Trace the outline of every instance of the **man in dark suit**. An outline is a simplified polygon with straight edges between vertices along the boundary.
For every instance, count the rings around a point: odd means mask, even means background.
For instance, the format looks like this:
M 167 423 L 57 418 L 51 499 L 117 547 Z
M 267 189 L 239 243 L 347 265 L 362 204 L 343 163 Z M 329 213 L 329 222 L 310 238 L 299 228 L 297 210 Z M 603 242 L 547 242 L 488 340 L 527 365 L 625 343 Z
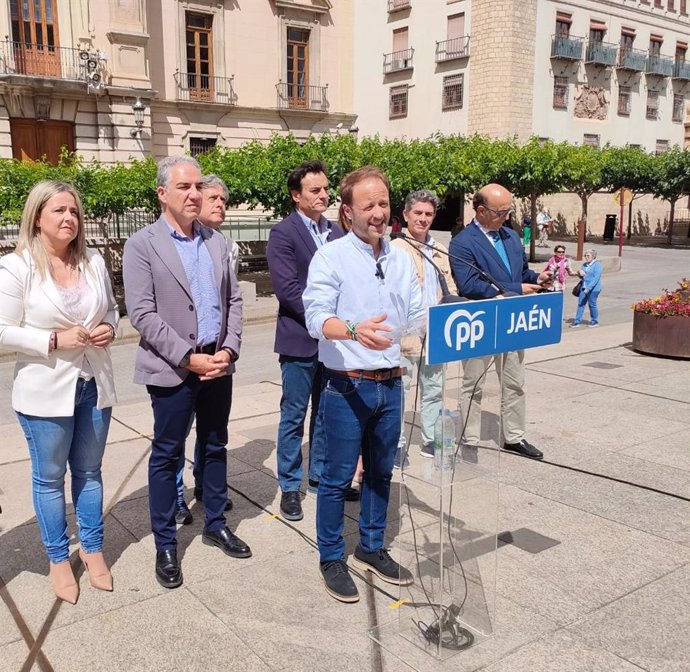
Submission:
M 500 283 L 509 291 L 518 294 L 532 294 L 553 283 L 551 271 L 538 274 L 530 270 L 523 247 L 515 231 L 502 225 L 513 212 L 512 194 L 500 184 L 488 184 L 472 197 L 475 216 L 471 224 L 453 238 L 450 244 L 451 266 L 460 294 L 471 299 L 494 298 L 500 292 L 472 268 L 451 257 L 462 259 L 480 268 Z M 524 350 L 506 353 L 496 358 L 496 366 L 502 386 L 501 423 L 504 449 L 535 459 L 543 459 L 543 453 L 525 439 Z M 484 374 L 491 361 L 492 357 L 481 357 L 463 361 L 463 380 L 461 394 L 461 409 L 465 425 L 463 453 L 476 451 L 480 438 L 482 390 L 485 378 Z
M 245 558 L 251 556 L 250 548 L 227 528 L 224 513 L 227 497 L 227 430 L 232 390 L 232 373 L 240 350 L 242 326 L 242 301 L 225 238 L 219 233 L 199 224 L 197 220 L 201 205 L 201 172 L 198 164 L 192 157 L 168 157 L 158 164 L 157 187 L 162 213 L 157 221 L 129 238 L 124 248 L 123 273 L 127 309 L 132 325 L 141 335 L 136 356 L 134 382 L 146 385 L 151 398 L 154 417 L 154 434 L 149 462 L 149 501 L 151 522 L 156 548 L 156 578 L 165 588 L 175 588 L 182 584 L 182 574 L 176 551 L 176 472 L 180 456 L 184 451 L 190 416 L 196 414 L 198 440 L 203 443 L 205 458 L 202 487 L 205 524 L 202 539 L 205 544 L 217 546 L 231 557 Z
M 318 341 L 310 336 L 306 328 L 302 295 L 306 285 L 309 265 L 317 250 L 331 240 L 342 237 L 344 233 L 338 225 L 327 220 L 323 215 L 329 204 L 329 185 L 324 164 L 319 161 L 308 161 L 295 168 L 288 176 L 287 187 L 295 205 L 293 212 L 271 229 L 267 247 L 267 258 L 274 292 L 279 302 L 274 351 L 279 354 L 282 384 L 281 415 L 277 440 L 277 464 L 279 481 L 282 493 L 280 508 L 282 516 L 291 521 L 302 520 L 303 514 L 299 492 L 303 476 L 301 446 L 304 434 L 304 424 L 309 403 L 311 398 L 311 414 L 309 436 L 309 490 L 315 492 L 323 463 L 325 438 L 318 425 L 318 411 L 323 367 L 318 360 Z

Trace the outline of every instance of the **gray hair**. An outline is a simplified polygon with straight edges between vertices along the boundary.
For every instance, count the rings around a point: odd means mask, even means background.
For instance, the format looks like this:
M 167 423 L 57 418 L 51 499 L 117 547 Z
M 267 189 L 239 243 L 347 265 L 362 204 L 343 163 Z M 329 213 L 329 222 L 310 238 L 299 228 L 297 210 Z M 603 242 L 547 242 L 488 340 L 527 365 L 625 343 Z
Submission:
M 404 211 L 409 212 L 415 203 L 419 202 L 432 204 L 435 213 L 440 205 L 440 200 L 436 194 L 432 191 L 423 189 L 412 192 L 407 195 L 404 205 Z
M 597 258 L 597 254 L 596 250 L 592 249 L 587 249 L 584 254 L 591 254 L 592 258 L 595 259 Z
M 201 181 L 201 190 L 210 189 L 210 188 L 219 187 L 223 190 L 223 192 L 226 202 L 229 200 L 229 191 L 225 183 L 221 178 L 214 174 L 210 174 L 203 177 Z
M 180 164 L 187 164 L 197 168 L 201 172 L 200 164 L 191 156 L 182 155 L 184 156 L 174 156 L 166 157 L 158 163 L 157 178 L 157 188 L 160 187 L 167 189 L 169 185 L 170 173 L 173 167 Z

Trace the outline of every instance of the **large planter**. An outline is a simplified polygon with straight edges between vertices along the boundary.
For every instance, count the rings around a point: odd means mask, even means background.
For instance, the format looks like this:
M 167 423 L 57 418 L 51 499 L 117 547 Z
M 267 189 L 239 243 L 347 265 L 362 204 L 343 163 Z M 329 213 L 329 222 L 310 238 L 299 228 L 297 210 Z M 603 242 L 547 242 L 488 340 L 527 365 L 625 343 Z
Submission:
M 682 316 L 661 317 L 641 312 L 635 311 L 633 325 L 633 349 L 643 353 L 664 356 L 690 359 L 690 318 Z

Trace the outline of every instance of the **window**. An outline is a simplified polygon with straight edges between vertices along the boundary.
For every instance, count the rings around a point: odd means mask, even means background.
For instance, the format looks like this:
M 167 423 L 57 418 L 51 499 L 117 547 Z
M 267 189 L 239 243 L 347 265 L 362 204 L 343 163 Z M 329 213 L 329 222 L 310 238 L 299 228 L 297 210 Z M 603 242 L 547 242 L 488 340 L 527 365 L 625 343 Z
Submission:
M 554 76 L 553 103 L 553 107 L 559 109 L 566 109 L 568 100 L 568 78 L 561 76 Z
M 684 122 L 685 100 L 683 94 L 674 94 L 673 100 L 673 104 L 672 121 L 677 122 Z
M 605 31 L 604 29 L 591 27 L 590 29 L 589 38 L 590 43 L 601 43 L 604 41 Z
M 309 106 L 309 43 L 310 31 L 288 27 L 287 32 L 287 90 L 288 106 L 292 108 L 304 108 Z
M 663 8 L 663 0 L 654 0 L 654 6 L 658 8 Z
M 687 0 L 680 0 L 680 13 L 686 15 L 687 15 Z
M 74 136 L 74 124 L 69 122 L 48 120 L 44 121 L 37 121 L 33 119 L 10 119 L 10 130 L 12 145 L 13 157 L 21 161 L 32 160 L 40 160 L 44 155 L 52 165 L 57 164 L 63 147 L 72 153 L 75 149 Z
M 656 139 L 656 146 L 655 150 L 656 154 L 661 154 L 669 150 L 669 141 L 662 139 Z
M 658 36 L 652 36 L 650 39 L 649 48 L 649 52 L 650 56 L 660 56 L 661 48 L 663 43 L 663 39 Z
M 600 144 L 600 136 L 597 134 L 584 134 L 583 145 L 595 147 L 599 148 Z
M 10 9 L 11 27 L 15 61 L 19 72 L 31 75 L 60 77 L 60 59 L 56 49 L 59 45 L 56 9 L 56 0 L 10 0 Z
M 465 15 L 463 13 L 452 15 L 447 17 L 447 40 L 455 40 L 464 37 Z
M 213 71 L 212 48 L 212 15 L 202 14 L 186 13 L 186 54 L 187 70 L 186 74 L 190 100 L 199 100 L 206 101 L 213 100 Z
M 630 86 L 619 86 L 618 103 L 618 114 L 624 116 L 629 116 L 631 111 L 631 95 L 632 91 Z
M 650 90 L 647 95 L 646 118 L 652 120 L 656 120 L 658 117 L 658 92 Z
M 406 117 L 408 110 L 408 85 L 403 85 L 390 88 L 389 109 L 389 119 Z
M 463 84 L 464 74 L 457 74 L 455 75 L 445 76 L 443 79 L 442 106 L 442 110 L 446 110 L 462 108 L 463 104 Z
M 572 19 L 572 15 L 562 12 L 557 12 L 556 17 L 556 24 L 555 29 L 556 37 L 565 38 L 569 38 Z
M 393 30 L 393 40 L 392 49 L 393 53 L 405 52 L 408 50 L 409 42 L 409 31 L 407 27 L 404 28 Z
M 675 12 L 675 4 L 674 0 L 668 0 L 667 4 L 667 8 L 669 12 Z
M 675 56 L 675 62 L 685 62 L 686 58 L 687 50 L 687 46 L 683 43 L 678 43 L 676 47 Z
M 192 156 L 197 156 L 205 154 L 212 150 L 216 145 L 216 138 L 198 137 L 190 137 L 190 152 Z
M 624 29 L 621 35 L 620 44 L 621 49 L 625 51 L 632 49 L 635 37 L 635 33 L 629 29 Z

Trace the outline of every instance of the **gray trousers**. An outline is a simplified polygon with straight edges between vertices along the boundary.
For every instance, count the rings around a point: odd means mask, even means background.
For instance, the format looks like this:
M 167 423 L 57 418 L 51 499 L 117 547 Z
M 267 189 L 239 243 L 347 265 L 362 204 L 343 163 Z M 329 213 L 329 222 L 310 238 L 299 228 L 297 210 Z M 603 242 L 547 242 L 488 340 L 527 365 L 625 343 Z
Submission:
M 524 438 L 525 420 L 525 407 L 524 384 L 525 378 L 524 349 L 496 356 L 496 370 L 501 382 L 501 408 L 499 445 L 519 442 Z M 461 388 L 460 407 L 462 415 L 461 422 L 467 420 L 462 442 L 469 445 L 478 445 L 480 441 L 481 425 L 481 408 L 483 388 L 486 375 L 478 382 L 472 398 L 472 392 L 477 381 L 491 361 L 492 356 L 463 360 L 463 379 Z

